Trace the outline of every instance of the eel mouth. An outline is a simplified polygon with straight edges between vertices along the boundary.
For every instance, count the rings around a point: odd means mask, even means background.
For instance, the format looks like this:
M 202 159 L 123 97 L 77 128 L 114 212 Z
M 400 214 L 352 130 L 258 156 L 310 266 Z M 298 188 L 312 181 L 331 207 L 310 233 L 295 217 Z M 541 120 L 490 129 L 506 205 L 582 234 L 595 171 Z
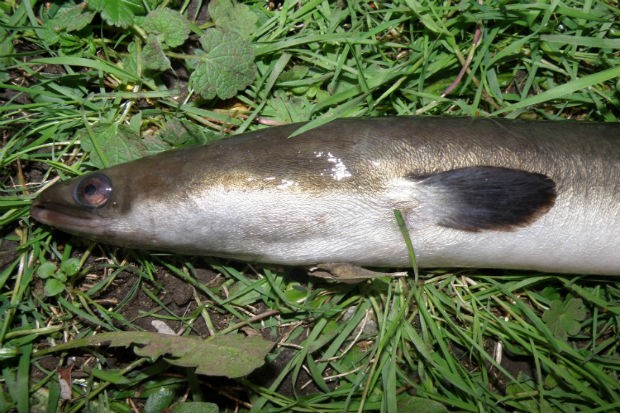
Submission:
M 44 224 L 70 232 L 81 234 L 96 234 L 100 232 L 98 229 L 104 225 L 101 218 L 83 210 L 64 205 L 59 205 L 52 203 L 43 202 L 39 200 L 34 200 L 30 209 L 31 216 L 37 221 Z

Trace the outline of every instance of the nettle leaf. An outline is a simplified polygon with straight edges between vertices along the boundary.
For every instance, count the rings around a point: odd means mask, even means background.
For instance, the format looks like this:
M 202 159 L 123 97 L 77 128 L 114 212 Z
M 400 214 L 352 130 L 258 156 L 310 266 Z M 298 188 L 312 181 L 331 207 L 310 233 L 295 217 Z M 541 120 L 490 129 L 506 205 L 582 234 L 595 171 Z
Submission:
M 146 11 L 141 0 L 89 0 L 88 5 L 91 10 L 99 11 L 106 22 L 114 26 L 127 27 L 133 23 L 136 15 L 142 15 Z
M 91 130 L 92 134 L 85 130 L 80 131 L 81 148 L 90 154 L 90 162 L 94 167 L 102 168 L 130 161 L 141 157 L 147 153 L 147 149 L 138 134 L 125 125 L 121 125 L 114 123 L 100 123 L 93 126 Z
M 252 44 L 236 32 L 216 28 L 207 30 L 199 40 L 205 52 L 196 56 L 199 60 L 189 80 L 189 86 L 206 99 L 212 99 L 216 96 L 223 100 L 233 97 L 240 90 L 244 89 L 254 80 L 256 72 Z
M 171 68 L 171 62 L 165 54 L 161 43 L 157 37 L 153 35 L 149 35 L 147 41 L 142 50 L 141 60 L 144 68 L 152 70 L 164 71 Z
M 209 15 L 217 27 L 240 33 L 243 37 L 248 38 L 253 34 L 256 29 L 258 17 L 247 5 L 238 3 L 232 0 L 212 0 L 208 6 Z
M 222 376 L 230 378 L 236 378 L 245 376 L 264 364 L 266 356 L 273 347 L 274 343 L 257 336 L 248 337 L 243 335 L 237 334 L 218 336 L 208 339 L 192 336 L 186 337 L 148 332 L 114 332 L 95 335 L 52 347 L 39 353 L 41 355 L 57 351 L 64 351 L 75 348 L 98 345 L 107 345 L 115 347 L 123 347 L 134 346 L 134 351 L 138 356 L 145 357 L 155 360 L 162 358 L 172 365 L 196 368 L 196 373 L 211 376 Z
M 576 335 L 580 330 L 581 326 L 580 322 L 586 318 L 586 309 L 582 299 L 578 298 L 570 298 L 565 301 L 557 300 L 552 301 L 549 308 L 543 314 L 542 319 L 556 337 L 561 339 L 566 340 L 569 335 Z
M 172 149 L 171 145 L 161 139 L 160 135 L 147 135 L 142 137 L 142 142 L 144 145 L 144 152 L 143 156 L 147 156 L 154 155 L 161 152 Z
M 163 44 L 172 48 L 180 46 L 186 41 L 189 36 L 190 30 L 188 20 L 182 14 L 177 11 L 166 8 L 152 10 L 144 19 L 142 26 L 147 33 L 153 34 L 158 36 Z
M 172 118 L 166 122 L 165 126 L 159 131 L 158 137 L 166 143 L 176 148 L 181 147 L 199 145 L 218 140 L 223 137 L 219 134 L 211 131 L 205 128 L 198 127 L 194 123 L 181 119 Z
M 95 14 L 95 13 L 86 10 L 86 3 L 75 5 L 63 5 L 56 13 L 52 19 L 46 22 L 46 25 L 56 32 L 65 31 L 70 32 L 80 30 L 87 26 L 92 20 Z

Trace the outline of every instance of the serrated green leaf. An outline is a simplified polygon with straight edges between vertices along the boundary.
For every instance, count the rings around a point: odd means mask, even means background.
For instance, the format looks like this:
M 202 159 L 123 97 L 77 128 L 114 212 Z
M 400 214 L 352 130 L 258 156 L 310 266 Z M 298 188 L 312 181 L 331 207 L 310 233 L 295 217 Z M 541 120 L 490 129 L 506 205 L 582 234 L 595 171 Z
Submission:
M 41 264 L 37 270 L 37 275 L 42 279 L 46 279 L 51 277 L 56 273 L 57 269 L 56 265 L 52 262 L 48 261 L 46 261 Z
M 159 136 L 150 135 L 145 137 L 141 140 L 144 146 L 144 156 L 153 155 L 167 150 L 172 149 L 171 145 L 163 141 Z
M 153 35 L 149 35 L 146 43 L 143 48 L 141 57 L 142 61 L 142 66 L 147 69 L 160 71 L 164 71 L 170 69 L 171 65 L 170 61 L 164 52 L 158 37 Z
M 143 29 L 148 33 L 158 36 L 163 44 L 169 47 L 177 47 L 183 44 L 187 39 L 190 32 L 189 23 L 183 15 L 177 11 L 166 8 L 152 10 L 145 18 L 142 25 Z
M 60 34 L 53 30 L 52 23 L 49 21 L 47 21 L 38 32 L 39 37 L 49 45 L 54 45 L 60 41 Z
M 91 10 L 99 11 L 106 22 L 112 25 L 125 28 L 132 24 L 133 24 L 135 16 L 141 15 L 146 11 L 141 0 L 89 0 L 88 5 Z
M 91 163 L 98 168 L 102 168 L 130 161 L 142 157 L 147 150 L 137 134 L 128 127 L 114 123 L 101 123 L 92 127 L 92 136 L 85 130 L 79 132 L 79 137 L 81 141 L 81 146 L 83 150 L 89 153 Z
M 245 376 L 264 364 L 265 357 L 273 347 L 274 343 L 257 336 L 248 337 L 238 334 L 219 336 L 208 339 L 192 336 L 185 337 L 147 332 L 115 332 L 99 334 L 59 345 L 39 353 L 39 355 L 86 346 L 106 344 L 115 347 L 125 347 L 133 345 L 135 354 L 144 357 L 148 357 L 154 360 L 162 357 L 171 364 L 179 366 L 196 368 L 196 373 L 212 376 L 222 376 L 230 378 L 236 378 Z
M 580 330 L 580 322 L 584 320 L 586 316 L 586 310 L 582 299 L 578 298 L 570 298 L 566 301 L 556 300 L 551 301 L 550 308 L 543 313 L 542 319 L 556 337 L 565 340 L 570 335 L 576 335 Z
M 274 344 L 259 337 L 247 337 L 240 335 L 228 335 L 216 337 L 208 341 L 193 337 L 164 336 L 156 340 L 152 340 L 144 347 L 134 349 L 137 355 L 157 358 L 169 354 L 173 356 L 165 358 L 169 363 L 186 367 L 196 367 L 196 373 L 200 374 L 233 378 L 245 376 L 264 364 L 264 358 Z M 182 342 L 176 342 L 175 338 L 182 339 Z M 204 354 L 209 354 L 209 358 L 205 359 Z
M 159 137 L 165 142 L 176 148 L 177 147 L 199 145 L 218 140 L 222 137 L 220 135 L 205 128 L 200 128 L 193 123 L 185 120 L 181 120 L 174 118 L 167 122 L 164 128 L 160 130 Z
M 211 0 L 208 6 L 209 14 L 215 25 L 227 30 L 239 32 L 244 38 L 248 38 L 255 32 L 258 19 L 257 15 L 245 4 L 240 4 L 232 0 Z
M 46 22 L 46 26 L 49 26 L 54 32 L 66 31 L 68 32 L 80 30 L 88 25 L 92 20 L 95 14 L 94 12 L 88 11 L 85 9 L 86 3 L 82 3 L 77 5 L 63 5 L 53 17 L 53 18 Z
M 44 288 L 44 292 L 47 297 L 50 297 L 55 296 L 59 294 L 65 290 L 65 284 L 55 278 L 50 278 L 46 280 Z
M 212 99 L 217 96 L 221 99 L 227 99 L 233 97 L 236 93 L 249 85 L 255 78 L 254 54 L 251 44 L 236 32 L 219 29 L 208 29 L 200 41 L 205 53 L 197 56 L 199 61 L 189 80 L 190 87 L 206 99 Z

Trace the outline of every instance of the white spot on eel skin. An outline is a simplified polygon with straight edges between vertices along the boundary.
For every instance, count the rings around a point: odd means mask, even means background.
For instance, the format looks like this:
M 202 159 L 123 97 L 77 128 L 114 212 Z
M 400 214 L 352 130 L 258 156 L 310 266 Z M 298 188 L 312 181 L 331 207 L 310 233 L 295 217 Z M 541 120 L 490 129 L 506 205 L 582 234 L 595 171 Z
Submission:
M 338 181 L 347 178 L 352 177 L 351 173 L 348 170 L 342 159 L 337 157 L 330 152 L 326 153 L 322 151 L 315 151 L 314 153 L 315 157 L 320 158 L 326 156 L 328 162 L 334 166 L 330 170 L 332 178 Z M 321 173 L 320 175 L 322 176 L 325 174 Z
M 283 179 L 281 180 L 281 184 L 277 186 L 277 189 L 283 190 L 294 186 L 296 186 L 300 185 L 296 182 L 291 180 Z

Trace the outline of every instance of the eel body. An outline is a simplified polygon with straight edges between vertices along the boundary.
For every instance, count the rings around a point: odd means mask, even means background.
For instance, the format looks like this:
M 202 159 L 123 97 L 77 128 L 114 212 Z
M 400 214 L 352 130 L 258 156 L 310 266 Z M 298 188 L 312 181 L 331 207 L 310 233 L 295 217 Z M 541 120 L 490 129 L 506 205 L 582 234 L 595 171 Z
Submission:
M 247 261 L 292 265 L 312 265 L 320 263 L 348 263 L 361 266 L 402 267 L 410 265 L 407 247 L 393 211 L 399 209 L 405 219 L 419 267 L 464 267 L 522 269 L 567 273 L 620 274 L 620 123 L 545 122 L 399 117 L 395 118 L 341 119 L 289 139 L 299 124 L 270 128 L 226 139 L 204 146 L 172 151 L 126 163 L 57 184 L 42 192 L 31 208 L 32 216 L 38 221 L 87 238 L 125 247 L 234 258 Z

